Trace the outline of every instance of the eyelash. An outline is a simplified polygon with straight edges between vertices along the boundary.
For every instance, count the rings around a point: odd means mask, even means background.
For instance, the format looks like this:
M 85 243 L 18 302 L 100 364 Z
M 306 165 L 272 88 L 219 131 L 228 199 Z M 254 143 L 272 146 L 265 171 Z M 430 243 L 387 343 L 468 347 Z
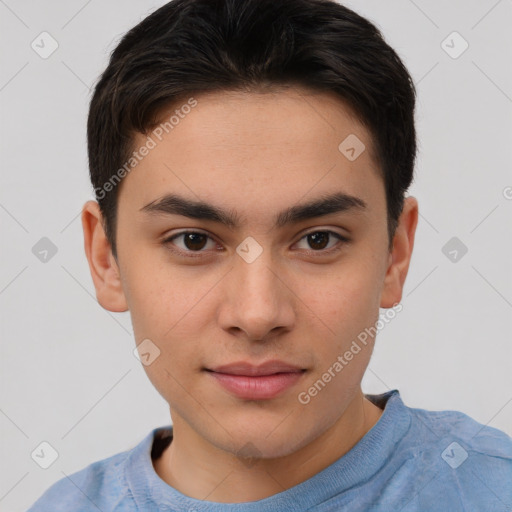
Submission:
M 192 234 L 202 235 L 214 241 L 209 235 L 200 231 L 184 231 L 173 235 L 163 240 L 162 244 L 168 247 L 170 251 L 181 256 L 192 258 L 203 257 L 206 251 L 202 250 L 196 251 L 178 249 L 171 247 L 173 241 L 176 239 L 185 235 Z M 312 249 L 305 252 L 309 255 L 313 254 L 317 256 L 329 255 L 340 250 L 344 244 L 351 242 L 347 237 L 333 231 L 327 230 L 316 230 L 307 233 L 302 236 L 297 243 L 312 234 L 325 233 L 333 236 L 339 240 L 339 243 L 329 249 L 317 250 Z

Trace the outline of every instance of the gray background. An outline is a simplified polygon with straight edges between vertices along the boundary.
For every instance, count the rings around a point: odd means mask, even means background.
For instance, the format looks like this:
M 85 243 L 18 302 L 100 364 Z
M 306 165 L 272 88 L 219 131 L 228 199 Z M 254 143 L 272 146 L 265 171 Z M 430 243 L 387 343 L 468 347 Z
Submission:
M 79 0 L 47 2 L 0 0 L 2 64 L 0 71 L 1 161 L 0 219 L 2 230 L 0 277 L 1 340 L 0 431 L 1 439 L 0 510 L 23 511 L 55 481 L 99 460 L 134 446 L 153 428 L 170 423 L 167 405 L 153 388 L 132 351 L 135 345 L 128 314 L 111 314 L 98 306 L 83 249 L 80 209 L 92 195 L 87 168 L 85 129 L 90 91 L 120 36 L 164 1 Z M 417 118 L 420 146 L 416 180 L 410 193 L 418 198 L 421 213 L 414 254 L 402 301 L 403 311 L 381 331 L 363 386 L 364 392 L 379 393 L 398 387 L 406 405 L 434 410 L 459 409 L 479 421 L 512 434 L 511 320 L 512 306 L 512 152 L 511 1 L 363 0 L 344 3 L 374 21 L 404 60 L 416 82 L 419 95 Z M 30 456 L 43 440 L 51 444 L 60 455 L 45 471 Z M 60 47 L 45 60 L 30 45 L 44 30 L 50 33 Z M 31 249 L 46 236 L 58 250 L 41 261 Z M 457 262 L 441 250 L 452 237 L 456 237 Z M 448 36 L 456 30 L 470 46 L 458 59 L 447 54 L 461 51 L 463 40 Z M 461 242 L 469 249 L 461 258 Z

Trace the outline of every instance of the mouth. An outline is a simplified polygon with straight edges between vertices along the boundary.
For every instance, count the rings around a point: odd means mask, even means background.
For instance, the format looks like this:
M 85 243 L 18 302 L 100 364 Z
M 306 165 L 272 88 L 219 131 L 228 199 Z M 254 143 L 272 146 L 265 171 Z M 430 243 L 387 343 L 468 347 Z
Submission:
M 268 400 L 276 397 L 297 383 L 307 370 L 281 361 L 272 360 L 256 366 L 246 362 L 238 362 L 204 369 L 222 388 L 238 398 L 248 400 Z

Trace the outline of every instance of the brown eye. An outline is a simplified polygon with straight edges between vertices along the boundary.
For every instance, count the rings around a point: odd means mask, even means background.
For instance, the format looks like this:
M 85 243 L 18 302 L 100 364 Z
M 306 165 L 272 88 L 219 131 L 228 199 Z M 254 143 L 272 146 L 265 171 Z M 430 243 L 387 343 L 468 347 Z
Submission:
M 318 232 L 307 235 L 308 242 L 311 248 L 315 250 L 323 250 L 328 244 L 330 236 L 327 232 Z
M 305 239 L 307 247 L 301 247 L 304 249 L 311 252 L 317 252 L 326 253 L 339 248 L 345 243 L 349 241 L 346 237 L 332 231 L 316 231 L 305 235 L 298 243 L 300 244 Z
M 208 249 L 214 249 L 216 245 L 215 241 L 211 237 L 204 233 L 188 231 L 176 234 L 169 237 L 163 241 L 164 245 L 169 247 L 173 252 L 188 256 L 200 256 L 204 253 L 209 252 Z
M 198 233 L 185 233 L 183 238 L 184 244 L 187 249 L 195 251 L 203 249 L 206 244 L 208 237 L 205 235 Z

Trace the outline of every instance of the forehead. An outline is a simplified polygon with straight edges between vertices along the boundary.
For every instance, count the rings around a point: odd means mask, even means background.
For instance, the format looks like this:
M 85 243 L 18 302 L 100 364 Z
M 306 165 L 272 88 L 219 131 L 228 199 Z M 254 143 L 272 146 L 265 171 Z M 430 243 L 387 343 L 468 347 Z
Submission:
M 263 93 L 226 91 L 193 95 L 161 113 L 160 122 L 145 135 L 136 134 L 133 147 L 136 152 L 145 146 L 149 148 L 123 180 L 119 203 L 126 201 L 139 208 L 167 193 L 174 192 L 196 199 L 206 200 L 239 210 L 240 206 L 258 205 L 261 210 L 273 211 L 292 202 L 338 190 L 361 198 L 377 207 L 385 207 L 384 188 L 373 154 L 371 136 L 350 109 L 333 94 L 313 92 L 298 88 Z

